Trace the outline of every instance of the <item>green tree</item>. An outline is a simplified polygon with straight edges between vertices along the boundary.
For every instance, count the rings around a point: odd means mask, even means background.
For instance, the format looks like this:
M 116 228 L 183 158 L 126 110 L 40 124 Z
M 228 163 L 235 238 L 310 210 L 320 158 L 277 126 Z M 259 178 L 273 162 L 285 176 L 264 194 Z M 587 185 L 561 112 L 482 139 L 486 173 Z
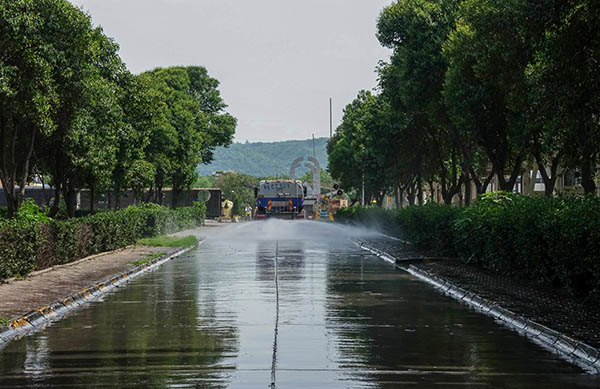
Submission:
M 152 132 L 161 126 L 161 107 L 158 99 L 152 95 L 151 90 L 140 77 L 124 72 L 118 83 L 120 90 L 120 105 L 124 115 L 123 123 L 119 129 L 119 140 L 116 155 L 116 163 L 112 173 L 111 184 L 115 197 L 114 207 L 119 208 L 121 194 L 128 189 L 132 189 L 135 194 L 136 201 L 140 199 L 144 189 L 153 186 L 157 168 L 155 164 L 158 158 L 146 154 Z
M 459 16 L 456 27 L 444 45 L 444 52 L 449 62 L 445 85 L 446 100 L 455 124 L 465 139 L 474 139 L 476 143 L 485 153 L 499 182 L 500 189 L 511 191 L 521 172 L 522 164 L 530 152 L 531 135 L 528 129 L 525 112 L 528 105 L 528 93 L 525 72 L 532 56 L 533 42 L 526 28 L 526 0 L 512 0 L 500 2 L 489 0 L 466 0 L 460 3 Z
M 57 131 L 42 141 L 37 156 L 43 160 L 47 170 L 53 177 L 55 189 L 55 203 L 51 215 L 57 211 L 61 191 L 64 198 L 68 216 L 73 217 L 76 206 L 76 193 L 83 188 L 90 188 L 91 194 L 108 189 L 115 164 L 120 130 L 123 126 L 123 112 L 119 103 L 119 91 L 118 80 L 126 71 L 125 66 L 118 55 L 118 46 L 113 40 L 106 37 L 100 28 L 93 28 L 88 17 L 75 8 L 76 16 L 82 19 L 80 30 L 71 33 L 81 35 L 81 50 L 74 51 L 60 60 L 60 68 L 56 76 L 60 101 L 56 115 Z
M 355 100 L 345 108 L 342 122 L 328 144 L 329 166 L 329 171 L 334 179 L 338 180 L 344 189 L 361 191 L 364 182 L 366 199 L 374 199 L 380 204 L 390 185 L 390 161 L 393 157 L 394 152 L 390 138 L 394 137 L 395 124 L 391 119 L 389 104 L 380 96 L 376 96 L 367 91 L 361 91 Z
M 543 29 L 535 47 L 535 53 L 526 73 L 533 93 L 532 102 L 536 116 L 536 124 L 540 139 L 535 146 L 537 161 L 551 161 L 552 175 L 540 169 L 547 187 L 553 187 L 556 176 L 556 166 L 562 159 L 569 167 L 581 169 L 582 185 L 586 193 L 594 193 L 596 188 L 595 176 L 600 150 L 600 98 L 598 94 L 600 82 L 600 5 L 597 1 L 587 0 L 578 0 L 569 2 L 557 3 L 550 2 L 540 9 L 532 7 L 530 13 L 537 17 Z
M 442 94 L 443 84 L 448 63 L 442 54 L 441 47 L 454 27 L 456 13 L 458 6 L 456 1 L 405 0 L 396 2 L 385 8 L 379 16 L 378 25 L 378 38 L 383 45 L 394 50 L 390 63 L 380 67 L 380 85 L 393 110 L 406 117 L 407 125 L 403 128 L 402 135 L 393 140 L 398 150 L 406 150 L 401 160 L 395 162 L 402 170 L 411 169 L 413 174 L 403 174 L 400 170 L 398 177 L 409 182 L 408 189 L 416 178 L 419 199 L 422 203 L 422 180 L 439 182 L 444 202 L 449 203 L 459 191 L 464 179 L 463 169 L 462 144 L 456 130 L 449 119 L 447 110 Z
M 13 216 L 22 202 L 35 146 L 41 136 L 51 136 L 56 130 L 56 114 L 59 104 L 58 82 L 56 74 L 69 69 L 61 69 L 63 58 L 71 58 L 80 54 L 85 45 L 80 33 L 86 31 L 87 21 L 76 8 L 65 1 L 55 0 L 30 1 L 26 0 L 1 0 L 0 5 L 0 178 L 7 199 L 9 216 Z
M 179 195 L 184 188 L 192 185 L 197 176 L 197 164 L 202 163 L 210 163 L 213 157 L 214 147 L 231 144 L 237 120 L 224 111 L 226 107 L 218 91 L 218 81 L 210 77 L 202 66 L 183 67 L 159 68 L 144 74 L 144 78 L 154 90 L 155 95 L 159 97 L 162 104 L 162 111 L 160 125 L 156 126 L 151 134 L 148 154 L 157 168 L 155 186 L 160 193 L 165 182 L 171 183 L 173 197 L 172 206 L 176 207 Z
M 244 214 L 238 210 L 243 209 L 246 204 L 253 205 L 255 201 L 254 194 L 254 189 L 258 184 L 259 180 L 252 176 L 235 172 L 230 172 L 217 175 L 214 178 L 214 184 L 217 188 L 221 189 L 225 199 L 234 201 L 234 210 L 238 211 L 236 214 L 240 215 Z

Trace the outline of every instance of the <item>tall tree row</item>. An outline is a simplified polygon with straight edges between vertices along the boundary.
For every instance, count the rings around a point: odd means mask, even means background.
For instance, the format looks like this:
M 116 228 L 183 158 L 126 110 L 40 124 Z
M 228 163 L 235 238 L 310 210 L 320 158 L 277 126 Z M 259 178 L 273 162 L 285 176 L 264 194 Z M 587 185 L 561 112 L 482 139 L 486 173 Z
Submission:
M 33 174 L 45 177 L 53 189 L 54 205 L 50 212 L 54 215 L 62 198 L 69 216 L 73 216 L 76 208 L 76 193 L 82 189 L 89 189 L 92 197 L 97 193 L 114 192 L 114 206 L 118 206 L 120 195 L 131 189 L 139 200 L 150 197 L 167 185 L 172 185 L 175 196 L 192 183 L 197 163 L 210 163 L 215 146 L 231 144 L 237 121 L 224 111 L 226 107 L 218 92 L 218 81 L 210 77 L 203 67 L 178 67 L 156 70 L 139 75 L 130 74 L 118 54 L 118 44 L 104 35 L 101 28 L 93 26 L 89 16 L 65 0 L 0 0 L 0 177 L 10 216 L 16 214 L 24 197 L 26 186 Z M 144 197 L 144 192 L 149 186 L 152 194 Z
M 586 194 L 595 192 L 600 147 L 600 107 L 597 93 L 600 86 L 600 5 L 592 0 L 556 1 L 509 0 L 500 2 L 491 0 L 398 0 L 381 12 L 378 22 L 378 38 L 383 46 L 393 49 L 389 62 L 379 64 L 378 95 L 369 97 L 390 108 L 379 112 L 380 119 L 355 114 L 368 109 L 364 91 L 346 108 L 342 123 L 328 146 L 332 175 L 357 190 L 365 180 L 355 178 L 358 170 L 363 177 L 384 175 L 376 186 L 368 189 L 369 198 L 377 200 L 371 193 L 405 193 L 412 204 L 422 200 L 424 182 L 438 189 L 444 202 L 448 203 L 467 186 L 474 185 L 478 193 L 484 193 L 494 177 L 500 189 L 512 190 L 519 177 L 529 170 L 540 171 L 548 195 L 552 194 L 559 174 L 567 169 L 581 173 L 581 183 Z M 366 164 L 356 156 L 366 154 L 377 155 L 382 164 Z M 390 124 L 384 135 L 375 124 L 381 120 Z M 344 177 L 355 176 L 352 181 Z

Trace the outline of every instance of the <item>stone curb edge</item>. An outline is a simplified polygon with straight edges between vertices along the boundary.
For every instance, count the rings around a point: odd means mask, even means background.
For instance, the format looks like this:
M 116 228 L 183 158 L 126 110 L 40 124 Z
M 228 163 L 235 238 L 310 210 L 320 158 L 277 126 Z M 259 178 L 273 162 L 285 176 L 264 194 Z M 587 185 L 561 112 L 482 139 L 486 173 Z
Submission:
M 31 311 L 21 316 L 11 319 L 10 323 L 0 328 L 0 350 L 4 348 L 10 341 L 36 332 L 44 328 L 51 323 L 60 320 L 65 314 L 90 301 L 96 300 L 102 295 L 147 272 L 156 268 L 164 263 L 177 257 L 197 247 L 197 246 L 190 246 L 152 260 L 105 280 L 90 286 L 86 287 L 75 293 Z M 203 240 L 197 244 L 200 245 L 206 241 Z
M 355 243 L 362 249 L 367 251 L 393 264 L 396 264 L 396 258 L 384 252 L 361 241 L 356 241 Z
M 404 270 L 440 290 L 444 293 L 474 308 L 479 311 L 500 321 L 508 327 L 528 337 L 534 341 L 567 361 L 580 367 L 590 374 L 600 374 L 600 350 L 593 347 L 583 342 L 578 341 L 568 336 L 515 313 L 493 302 L 455 285 L 447 280 L 434 275 L 413 265 L 400 267 Z M 360 247 L 389 262 L 396 264 L 394 257 L 363 242 L 356 242 Z

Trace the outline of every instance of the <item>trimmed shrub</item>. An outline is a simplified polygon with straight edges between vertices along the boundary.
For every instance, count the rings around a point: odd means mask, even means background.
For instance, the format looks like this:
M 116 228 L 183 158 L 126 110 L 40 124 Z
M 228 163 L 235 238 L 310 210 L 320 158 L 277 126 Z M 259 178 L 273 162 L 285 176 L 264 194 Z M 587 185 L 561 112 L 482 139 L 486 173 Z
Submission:
M 0 279 L 4 279 L 19 275 L 26 275 L 34 269 L 36 264 L 36 256 L 43 242 L 42 236 L 40 232 L 40 227 L 38 223 L 14 219 L 3 222 L 0 226 Z
M 200 225 L 204 221 L 205 208 L 204 204 L 197 204 L 191 207 L 180 208 L 173 210 L 155 204 L 146 204 L 139 207 L 134 206 L 114 211 L 105 211 L 80 218 L 65 220 L 53 220 L 44 217 L 34 209 L 21 213 L 13 220 L 4 220 L 0 226 L 0 280 L 19 275 L 23 276 L 35 269 L 39 270 L 53 266 L 68 263 L 87 256 L 124 247 L 135 243 L 141 238 L 152 237 Z
M 594 295 L 600 298 L 600 199 L 592 196 L 539 197 L 500 193 L 486 195 L 473 205 L 465 210 L 454 226 L 454 232 L 457 239 L 457 251 L 460 257 L 497 272 L 540 281 L 557 287 L 564 286 L 573 294 L 580 297 Z
M 462 209 L 445 205 L 432 203 L 422 206 L 412 206 L 396 210 L 387 210 L 374 206 L 355 206 L 343 209 L 336 213 L 336 220 L 345 223 L 358 224 L 377 229 L 386 233 L 398 236 L 412 243 L 420 251 L 442 255 L 454 255 L 454 239 L 452 226 Z
M 401 237 L 410 242 L 419 250 L 431 254 L 452 256 L 456 256 L 455 239 L 452 228 L 455 221 L 463 209 L 446 205 L 433 203 L 430 203 L 422 206 L 412 206 L 395 211 L 395 218 Z
M 482 195 L 473 205 L 462 209 L 445 205 L 430 204 L 423 206 L 415 206 L 393 211 L 367 207 L 353 207 L 340 212 L 335 216 L 338 220 L 373 226 L 384 226 L 383 231 L 392 232 L 414 244 L 417 249 L 426 253 L 460 257 L 464 261 L 499 273 L 537 281 L 556 287 L 565 287 L 573 295 L 584 298 L 600 299 L 600 198 L 592 196 L 574 196 L 552 197 L 530 196 L 501 192 Z

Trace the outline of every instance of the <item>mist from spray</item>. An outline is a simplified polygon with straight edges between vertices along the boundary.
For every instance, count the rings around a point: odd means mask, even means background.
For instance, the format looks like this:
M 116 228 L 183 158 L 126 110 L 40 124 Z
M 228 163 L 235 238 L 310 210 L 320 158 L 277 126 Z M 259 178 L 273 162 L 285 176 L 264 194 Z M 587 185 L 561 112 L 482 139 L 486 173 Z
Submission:
M 374 238 L 379 238 L 383 237 L 382 233 L 375 229 L 327 222 L 322 222 L 299 220 L 268 219 L 264 221 L 260 221 L 246 222 L 229 226 L 226 228 L 214 228 L 209 230 L 206 235 L 210 239 L 234 241 L 239 242 L 247 241 L 268 240 L 327 240 L 334 242 L 342 240 L 350 240 Z

